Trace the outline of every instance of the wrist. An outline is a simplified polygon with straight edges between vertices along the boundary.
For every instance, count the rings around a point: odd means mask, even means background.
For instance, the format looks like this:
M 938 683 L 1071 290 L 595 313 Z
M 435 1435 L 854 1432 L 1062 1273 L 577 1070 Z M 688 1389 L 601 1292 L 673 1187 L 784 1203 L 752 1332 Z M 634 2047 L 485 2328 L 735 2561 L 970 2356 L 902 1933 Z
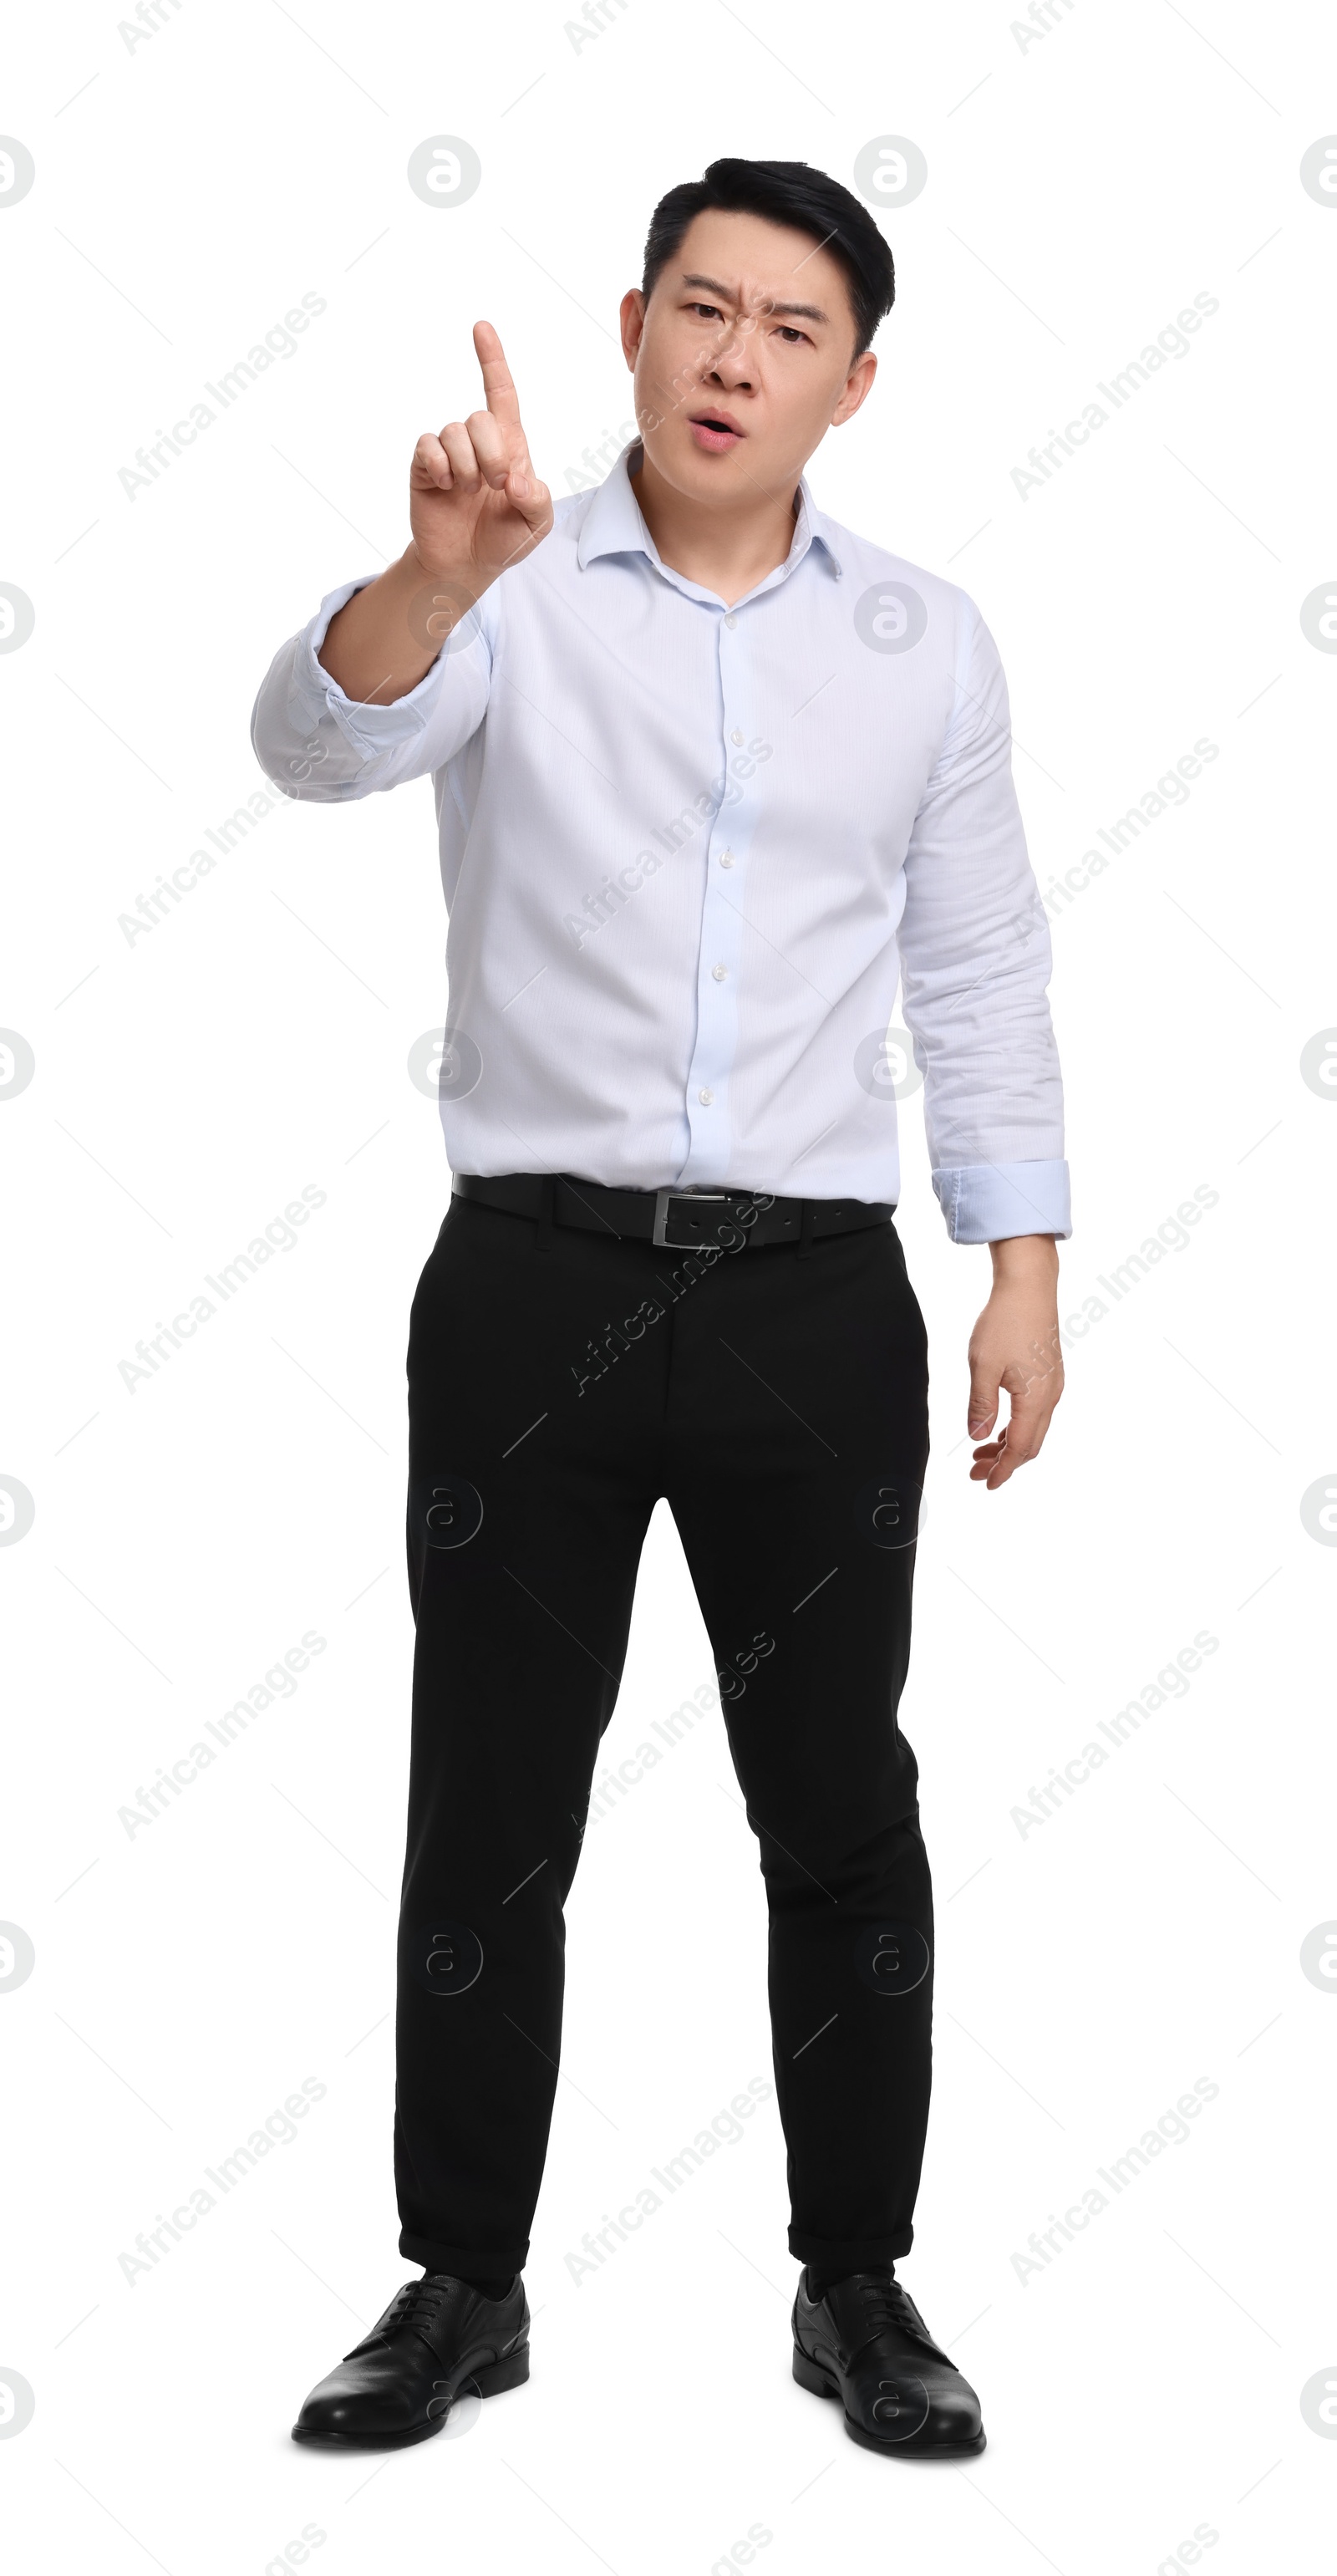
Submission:
M 1052 1235 L 1035 1234 L 1001 1239 L 989 1245 L 995 1285 L 1056 1286 L 1059 1267 L 1057 1239 Z
M 447 565 L 425 561 L 412 537 L 396 568 L 409 584 L 417 588 L 432 587 L 446 594 L 461 612 L 476 602 L 490 586 L 496 575 L 483 569 L 470 557 L 463 562 L 453 562 Z

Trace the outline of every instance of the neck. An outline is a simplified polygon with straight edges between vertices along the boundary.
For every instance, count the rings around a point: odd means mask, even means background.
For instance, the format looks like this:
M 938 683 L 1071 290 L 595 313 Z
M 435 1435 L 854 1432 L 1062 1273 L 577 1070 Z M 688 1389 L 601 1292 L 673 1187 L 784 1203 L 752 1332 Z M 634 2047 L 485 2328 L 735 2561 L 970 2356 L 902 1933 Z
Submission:
M 795 525 L 797 472 L 786 478 L 779 494 L 750 485 L 713 505 L 690 498 L 666 481 L 642 447 L 633 489 L 649 531 L 663 563 L 732 605 L 787 559 Z

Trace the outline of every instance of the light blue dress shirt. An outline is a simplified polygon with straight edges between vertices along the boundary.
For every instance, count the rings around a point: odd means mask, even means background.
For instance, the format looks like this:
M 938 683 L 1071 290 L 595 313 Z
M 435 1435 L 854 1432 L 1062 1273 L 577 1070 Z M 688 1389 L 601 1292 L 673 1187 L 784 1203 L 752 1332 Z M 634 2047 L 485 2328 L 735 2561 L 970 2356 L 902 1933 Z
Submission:
M 356 799 L 432 774 L 447 908 L 449 1000 L 439 1097 L 449 1164 L 461 1174 L 562 1171 L 612 1185 L 758 1189 L 782 1195 L 898 1201 L 897 1058 L 885 1043 L 900 987 L 923 1090 L 933 1184 L 955 1241 L 1071 1231 L 1061 1082 L 1047 999 L 1051 950 L 1012 783 L 1007 692 L 994 641 L 965 593 L 828 519 L 801 479 L 788 558 L 733 607 L 662 563 L 635 498 L 641 450 L 633 440 L 598 489 L 557 501 L 551 534 L 482 595 L 415 690 L 386 707 L 351 702 L 316 658 L 330 620 L 367 578 L 341 585 L 276 656 L 256 700 L 251 737 L 264 770 L 288 793 L 317 803 Z

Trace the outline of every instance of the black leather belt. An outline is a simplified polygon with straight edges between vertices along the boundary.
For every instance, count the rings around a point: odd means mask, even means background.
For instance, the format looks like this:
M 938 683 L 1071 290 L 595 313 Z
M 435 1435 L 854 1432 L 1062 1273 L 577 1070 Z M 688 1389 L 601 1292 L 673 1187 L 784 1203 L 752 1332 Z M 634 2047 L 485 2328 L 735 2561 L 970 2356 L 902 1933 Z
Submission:
M 891 1222 L 895 1205 L 852 1199 L 800 1199 L 747 1190 L 642 1190 L 610 1187 L 567 1175 L 515 1174 L 484 1177 L 455 1173 L 452 1194 L 551 1225 L 566 1226 L 648 1241 L 668 1249 L 690 1249 L 719 1240 L 725 1248 L 737 1248 L 738 1232 L 751 1244 L 799 1243 Z

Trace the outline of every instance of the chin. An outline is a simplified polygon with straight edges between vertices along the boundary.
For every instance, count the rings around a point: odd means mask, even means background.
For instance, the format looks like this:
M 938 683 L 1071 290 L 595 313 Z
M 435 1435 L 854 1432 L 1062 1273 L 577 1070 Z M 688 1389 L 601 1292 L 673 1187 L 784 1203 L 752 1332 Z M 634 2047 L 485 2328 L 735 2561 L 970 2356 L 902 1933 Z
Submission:
M 739 439 L 732 448 L 716 454 L 698 448 L 687 431 L 673 442 L 672 480 L 695 493 L 709 493 L 726 480 L 732 480 L 748 442 Z

